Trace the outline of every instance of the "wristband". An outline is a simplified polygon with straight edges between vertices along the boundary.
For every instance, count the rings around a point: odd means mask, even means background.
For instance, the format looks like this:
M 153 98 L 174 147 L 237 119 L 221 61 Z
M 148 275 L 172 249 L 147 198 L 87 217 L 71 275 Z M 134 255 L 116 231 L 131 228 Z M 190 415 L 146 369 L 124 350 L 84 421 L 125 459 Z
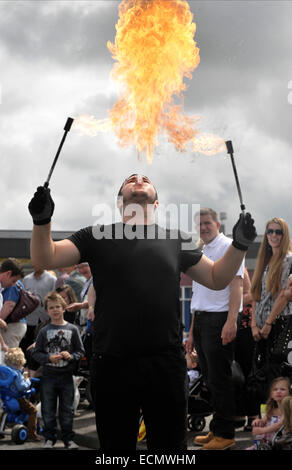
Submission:
M 232 244 L 232 245 L 237 249 L 241 251 L 247 251 L 248 249 L 248 247 L 241 244 L 234 240 L 233 239 Z

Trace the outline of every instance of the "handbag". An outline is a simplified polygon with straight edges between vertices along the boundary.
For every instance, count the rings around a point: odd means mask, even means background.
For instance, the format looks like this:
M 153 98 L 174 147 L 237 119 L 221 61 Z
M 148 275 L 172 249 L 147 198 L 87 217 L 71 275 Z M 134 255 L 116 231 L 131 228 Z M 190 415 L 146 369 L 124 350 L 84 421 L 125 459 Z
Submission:
M 288 315 L 286 316 L 282 316 L 278 317 L 274 326 L 272 346 L 271 349 L 271 357 L 275 360 L 282 362 L 288 362 L 288 355 L 292 348 L 289 343 L 292 339 L 292 315 Z
M 247 378 L 246 385 L 246 391 L 247 401 L 253 403 L 265 403 L 267 399 L 267 394 L 269 383 L 269 375 L 268 377 L 269 363 L 267 357 L 266 351 L 262 350 L 261 344 L 257 342 L 254 349 L 253 353 L 252 364 L 250 372 Z
M 41 304 L 40 298 L 36 295 L 27 290 L 23 289 L 20 285 L 18 285 L 19 293 L 19 299 L 17 303 L 12 311 L 5 321 L 8 323 L 17 322 L 31 313 Z

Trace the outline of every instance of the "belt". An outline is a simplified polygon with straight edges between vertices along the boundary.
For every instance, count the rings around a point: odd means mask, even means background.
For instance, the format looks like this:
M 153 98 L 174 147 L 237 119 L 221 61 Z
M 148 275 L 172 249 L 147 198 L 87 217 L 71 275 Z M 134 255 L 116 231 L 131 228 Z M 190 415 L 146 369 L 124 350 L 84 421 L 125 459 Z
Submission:
M 193 313 L 197 316 L 198 316 L 202 314 L 228 314 L 228 311 L 205 311 L 197 310 Z

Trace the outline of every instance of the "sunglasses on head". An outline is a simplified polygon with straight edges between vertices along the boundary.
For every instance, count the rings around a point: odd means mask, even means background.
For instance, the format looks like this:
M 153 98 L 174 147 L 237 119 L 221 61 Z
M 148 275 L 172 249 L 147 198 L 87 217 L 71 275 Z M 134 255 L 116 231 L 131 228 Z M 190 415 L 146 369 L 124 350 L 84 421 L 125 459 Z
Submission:
M 269 235 L 272 235 L 274 233 L 277 235 L 283 235 L 283 230 L 281 229 L 267 229 L 266 233 Z

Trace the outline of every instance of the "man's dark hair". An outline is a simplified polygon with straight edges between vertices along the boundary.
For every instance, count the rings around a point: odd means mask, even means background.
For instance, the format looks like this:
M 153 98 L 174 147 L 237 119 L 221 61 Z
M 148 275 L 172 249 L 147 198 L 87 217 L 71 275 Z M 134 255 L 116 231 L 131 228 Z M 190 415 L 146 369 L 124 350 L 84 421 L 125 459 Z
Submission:
M 124 185 L 127 180 L 133 176 L 139 175 L 136 173 L 134 174 L 133 174 L 127 177 L 123 182 L 118 192 L 118 198 L 122 196 L 122 190 Z M 152 183 L 151 183 L 155 191 L 155 200 L 158 200 L 158 194 L 156 189 Z
M 15 258 L 6 258 L 2 263 L 0 268 L 0 272 L 3 273 L 9 271 L 11 271 L 11 276 L 15 276 L 19 275 L 22 277 L 24 277 L 24 271 L 19 261 Z

